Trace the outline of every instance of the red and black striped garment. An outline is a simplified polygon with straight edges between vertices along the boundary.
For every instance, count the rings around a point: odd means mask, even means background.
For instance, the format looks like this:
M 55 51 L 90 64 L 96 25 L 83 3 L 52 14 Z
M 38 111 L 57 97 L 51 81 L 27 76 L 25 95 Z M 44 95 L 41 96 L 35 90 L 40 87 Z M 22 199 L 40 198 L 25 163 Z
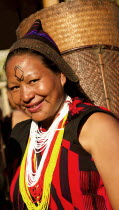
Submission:
M 107 109 L 90 104 L 85 102 L 76 97 L 70 107 L 70 111 L 68 116 L 68 120 L 65 127 L 65 130 L 55 170 L 54 170 L 52 182 L 51 187 L 51 191 L 49 209 L 52 210 L 112 210 L 108 197 L 105 190 L 103 182 L 89 153 L 85 151 L 78 141 L 78 135 L 82 126 L 85 122 L 88 117 L 95 112 L 103 112 L 111 114 Z M 21 150 L 19 153 L 19 165 L 25 150 L 29 133 L 30 128 L 31 120 L 28 120 L 21 123 L 17 124 L 13 130 L 11 138 L 12 141 L 17 141 Z M 14 175 L 11 186 L 10 192 L 14 210 L 26 210 L 27 208 L 22 199 L 19 189 L 18 176 L 19 178 L 20 165 Z

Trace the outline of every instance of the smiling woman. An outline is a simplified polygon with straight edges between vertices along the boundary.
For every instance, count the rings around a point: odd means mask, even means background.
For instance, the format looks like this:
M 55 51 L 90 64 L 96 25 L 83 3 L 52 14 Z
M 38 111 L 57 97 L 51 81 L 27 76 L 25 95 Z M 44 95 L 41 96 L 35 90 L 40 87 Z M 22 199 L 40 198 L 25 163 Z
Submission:
M 42 209 L 61 210 L 74 209 L 87 210 L 95 209 L 102 210 L 119 210 L 119 198 L 118 194 L 119 182 L 119 155 L 118 151 L 119 145 L 119 125 L 118 120 L 110 111 L 105 108 L 96 106 L 90 102 L 87 96 L 83 93 L 79 84 L 78 77 L 63 59 L 56 45 L 50 36 L 42 30 L 41 22 L 37 19 L 25 36 L 15 42 L 12 46 L 6 60 L 5 67 L 8 85 L 14 103 L 30 116 L 32 120 L 27 120 L 17 124 L 14 128 L 11 137 L 11 145 L 15 141 L 21 149 L 21 152 L 17 158 L 17 166 L 11 182 L 10 194 L 12 203 L 14 209 L 32 209 L 37 210 Z M 13 153 L 13 157 L 12 164 L 16 161 Z
M 42 60 L 41 61 L 41 56 L 35 55 L 31 55 L 30 53 L 24 54 L 22 52 L 22 55 L 18 55 L 14 56 L 9 60 L 6 74 L 8 79 L 8 86 L 10 90 L 15 104 L 16 104 L 28 114 L 33 120 L 38 121 L 42 121 L 44 122 L 53 117 L 54 119 L 54 116 L 60 108 L 61 107 L 65 97 L 65 95 L 62 87 L 64 86 L 66 79 L 66 77 L 61 73 L 54 73 L 46 67 Z

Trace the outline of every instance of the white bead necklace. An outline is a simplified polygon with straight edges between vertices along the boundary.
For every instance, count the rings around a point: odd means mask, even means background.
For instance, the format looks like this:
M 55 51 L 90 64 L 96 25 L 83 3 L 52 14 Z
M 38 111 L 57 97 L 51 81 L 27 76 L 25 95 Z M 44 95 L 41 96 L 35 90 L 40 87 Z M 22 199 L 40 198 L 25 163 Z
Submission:
M 62 108 L 58 114 L 56 118 L 51 125 L 48 130 L 44 132 L 39 130 L 38 127 L 38 123 L 32 121 L 30 131 L 30 142 L 29 147 L 26 164 L 26 181 L 29 187 L 31 187 L 35 185 L 38 181 L 41 175 L 42 169 L 46 158 L 55 132 L 58 128 L 58 126 L 60 122 L 68 112 L 69 110 L 69 104 L 70 104 L 72 100 L 71 99 L 69 96 L 66 96 L 66 99 Z M 37 163 L 37 159 L 36 162 L 36 172 L 33 172 L 32 167 L 32 156 L 34 152 L 37 153 L 44 151 L 40 162 L 38 166 Z M 63 129 L 62 127 L 61 129 Z

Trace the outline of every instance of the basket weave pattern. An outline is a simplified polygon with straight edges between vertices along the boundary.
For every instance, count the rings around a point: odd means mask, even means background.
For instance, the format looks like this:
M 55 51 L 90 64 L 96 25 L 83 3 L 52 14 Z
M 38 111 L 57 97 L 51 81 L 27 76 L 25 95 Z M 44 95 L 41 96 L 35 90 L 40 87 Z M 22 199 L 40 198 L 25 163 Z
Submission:
M 96 105 L 103 106 L 109 108 L 115 115 L 119 116 L 119 52 L 106 49 L 103 49 L 100 53 L 98 48 L 94 49 L 93 48 L 91 49 L 84 49 L 76 51 L 71 52 L 63 55 L 64 58 L 67 62 L 77 74 L 79 76 L 80 84 L 84 91 L 89 97 Z M 103 63 L 102 62 L 104 73 L 103 71 L 104 75 L 103 74 L 102 76 L 101 65 L 99 58 L 99 55 L 101 55 Z M 107 95 L 106 95 L 104 87 L 104 82 L 106 87 Z M 103 77 L 104 76 L 105 80 L 103 83 Z
M 17 36 L 23 36 L 27 31 L 34 21 L 35 19 L 40 18 L 42 22 L 43 29 L 47 32 L 52 36 L 54 40 L 57 44 L 61 52 L 83 46 L 98 44 L 103 44 L 108 45 L 119 46 L 119 7 L 115 3 L 108 0 L 76 0 L 72 1 L 64 2 L 41 10 L 32 15 L 24 20 L 20 26 L 19 30 L 17 32 Z

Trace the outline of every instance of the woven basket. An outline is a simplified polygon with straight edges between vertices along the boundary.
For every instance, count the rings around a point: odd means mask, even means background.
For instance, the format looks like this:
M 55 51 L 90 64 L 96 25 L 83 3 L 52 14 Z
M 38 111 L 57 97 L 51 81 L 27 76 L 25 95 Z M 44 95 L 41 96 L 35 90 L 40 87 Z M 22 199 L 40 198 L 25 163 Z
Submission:
M 41 20 L 44 30 L 49 33 L 54 40 L 58 46 L 61 52 L 63 57 L 76 73 L 80 80 L 80 84 L 84 91 L 96 105 L 103 106 L 108 108 L 115 114 L 119 117 L 119 50 L 119 7 L 116 3 L 109 0 L 70 0 L 41 10 L 33 14 L 22 22 L 17 30 L 17 36 L 22 37 L 28 30 L 37 17 Z

